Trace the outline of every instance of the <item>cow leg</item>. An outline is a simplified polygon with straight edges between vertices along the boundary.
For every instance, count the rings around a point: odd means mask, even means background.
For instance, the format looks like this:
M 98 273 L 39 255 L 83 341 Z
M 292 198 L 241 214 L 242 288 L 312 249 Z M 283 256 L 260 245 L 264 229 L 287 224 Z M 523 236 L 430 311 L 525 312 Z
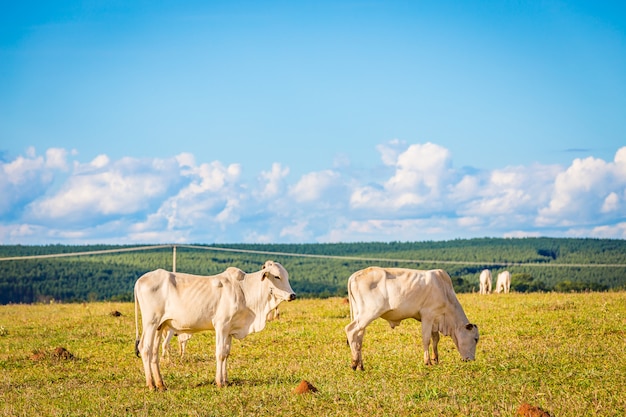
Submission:
M 162 343 L 162 357 L 165 361 L 170 359 L 170 343 L 172 338 L 174 334 L 174 330 L 170 328 L 167 333 Z
M 432 330 L 432 323 L 423 319 L 422 322 L 422 340 L 424 355 L 424 364 L 428 366 L 432 364 L 429 353 L 430 343 L 431 338 L 433 333 Z
M 345 327 L 346 336 L 347 334 L 348 343 L 351 349 L 352 361 L 351 366 L 353 370 L 358 369 L 362 371 L 364 370 L 362 356 L 362 345 L 364 337 L 365 332 L 365 328 L 369 322 L 364 325 L 360 325 L 358 320 L 353 321 Z
M 228 384 L 227 377 L 227 360 L 230 353 L 232 338 L 232 336 L 223 330 L 216 329 L 216 375 L 215 382 L 218 387 L 224 387 Z
M 179 343 L 180 356 L 181 360 L 183 358 L 185 353 L 187 340 L 180 340 L 180 337 L 178 341 Z
M 145 337 L 145 330 L 141 337 L 140 342 L 138 347 L 144 370 L 145 379 L 146 381 L 146 385 L 150 390 L 154 390 L 155 387 L 153 382 L 151 369 L 150 364 L 150 358 L 151 346 L 146 346 L 144 343 Z
M 151 350 L 150 365 L 152 373 L 152 378 L 154 379 L 154 383 L 159 391 L 165 391 L 166 389 L 160 372 L 159 359 L 159 349 L 160 345 L 159 343 L 162 337 L 163 330 L 159 328 L 155 333 L 153 337 L 152 349 Z
M 435 331 L 431 333 L 432 346 L 433 350 L 433 354 L 432 361 L 435 365 L 439 363 L 438 356 L 438 344 L 440 337 L 439 331 Z
M 138 348 L 139 349 L 143 365 L 147 387 L 151 390 L 155 390 L 155 385 L 153 375 L 153 369 L 152 364 L 154 353 L 154 345 L 156 340 L 157 352 L 158 352 L 159 343 L 155 336 L 158 333 L 154 327 L 150 326 L 148 327 L 144 327 Z

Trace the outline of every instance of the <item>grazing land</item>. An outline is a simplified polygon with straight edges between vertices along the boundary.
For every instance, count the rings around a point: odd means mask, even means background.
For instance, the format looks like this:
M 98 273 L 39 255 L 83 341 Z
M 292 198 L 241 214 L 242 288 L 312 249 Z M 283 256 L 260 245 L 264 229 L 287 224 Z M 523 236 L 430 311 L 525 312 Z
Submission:
M 626 292 L 605 292 L 599 293 L 459 294 L 459 299 L 471 321 L 479 324 L 481 333 L 476 362 L 462 362 L 450 338 L 443 337 L 440 344 L 441 364 L 429 367 L 423 366 L 418 322 L 406 321 L 394 331 L 381 319 L 368 326 L 363 347 L 365 372 L 352 372 L 343 328 L 349 321 L 349 308 L 343 298 L 303 299 L 281 304 L 281 318 L 268 324 L 265 330 L 234 343 L 228 366 L 231 385 L 221 389 L 215 386 L 214 332 L 197 333 L 189 342 L 185 358 L 161 364 L 168 392 L 149 392 L 146 387 L 140 358 L 134 356 L 134 304 L 106 302 L 64 304 L 0 305 L 0 416 L 130 415 L 145 416 L 172 415 L 209 416 L 412 416 L 514 416 L 522 402 L 538 406 L 556 416 L 622 416 L 626 414 Z M 318 390 L 301 394 L 293 392 L 304 379 Z

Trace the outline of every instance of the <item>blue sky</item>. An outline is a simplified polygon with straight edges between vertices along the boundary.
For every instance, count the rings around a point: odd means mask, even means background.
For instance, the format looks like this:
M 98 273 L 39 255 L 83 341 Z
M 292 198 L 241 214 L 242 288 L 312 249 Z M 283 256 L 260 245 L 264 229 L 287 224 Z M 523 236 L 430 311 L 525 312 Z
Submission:
M 27 1 L 0 3 L 0 244 L 88 243 L 421 241 L 490 236 L 497 237 L 552 236 L 626 238 L 626 7 L 623 2 L 491 1 L 176 2 Z

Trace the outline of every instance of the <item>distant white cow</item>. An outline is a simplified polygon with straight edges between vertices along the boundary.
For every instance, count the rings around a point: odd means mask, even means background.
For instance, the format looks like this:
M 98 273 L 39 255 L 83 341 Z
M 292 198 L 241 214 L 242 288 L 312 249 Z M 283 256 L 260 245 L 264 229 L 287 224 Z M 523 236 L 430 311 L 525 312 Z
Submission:
M 227 359 L 230 353 L 232 338 L 241 339 L 251 333 L 261 331 L 266 325 L 268 313 L 282 302 L 294 300 L 296 296 L 289 283 L 288 273 L 281 264 L 267 260 L 260 271 L 248 274 L 237 268 L 231 267 L 219 274 L 211 276 L 202 276 L 170 272 L 160 269 L 145 274 L 136 281 L 134 289 L 136 324 L 136 354 L 141 356 L 148 388 L 166 390 L 160 371 L 159 362 L 159 344 L 163 332 L 169 328 L 178 333 L 193 333 L 205 330 L 215 330 L 216 338 L 216 375 L 215 380 L 218 387 L 227 385 Z M 141 312 L 143 330 L 140 339 L 138 324 L 139 308 Z
M 510 289 L 511 281 L 511 276 L 509 272 L 510 271 L 504 271 L 500 273 L 499 273 L 497 277 L 496 287 L 495 292 L 498 293 L 504 292 L 504 294 L 509 293 Z
M 480 274 L 479 280 L 480 290 L 480 294 L 487 294 L 491 293 L 492 287 L 492 275 L 489 269 L 484 269 Z
M 424 362 L 427 366 L 438 362 L 438 351 L 439 333 L 452 338 L 463 360 L 474 360 L 479 334 L 477 326 L 469 322 L 456 296 L 449 275 L 441 269 L 428 271 L 400 268 L 392 268 L 371 267 L 356 272 L 348 279 L 348 296 L 352 321 L 345 328 L 352 355 L 352 369 L 363 370 L 362 347 L 365 329 L 371 322 L 380 317 L 388 321 L 392 329 L 406 319 L 412 318 L 422 322 L 422 341 L 424 353 Z M 430 357 L 429 350 L 431 338 L 433 347 L 433 358 Z

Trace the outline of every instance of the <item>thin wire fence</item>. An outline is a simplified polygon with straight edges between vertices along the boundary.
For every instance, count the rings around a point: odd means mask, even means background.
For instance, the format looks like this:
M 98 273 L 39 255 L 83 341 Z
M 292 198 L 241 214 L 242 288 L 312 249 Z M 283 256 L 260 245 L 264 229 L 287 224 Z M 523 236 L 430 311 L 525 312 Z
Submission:
M 85 256 L 139 251 L 149 251 L 167 248 L 172 248 L 175 264 L 176 248 L 198 249 L 212 251 L 251 254 L 260 254 L 274 256 L 284 256 L 306 258 L 311 258 L 358 261 L 375 262 L 430 264 L 482 266 L 504 267 L 513 266 L 587 268 L 613 268 L 626 267 L 626 264 L 590 264 L 574 263 L 504 262 L 482 261 L 462 261 L 448 260 L 385 258 L 351 256 L 329 255 L 297 253 L 276 251 L 270 251 L 204 246 L 177 244 L 162 244 L 127 248 L 123 248 L 78 252 L 23 256 L 1 257 L 0 261 L 55 258 L 78 256 Z

